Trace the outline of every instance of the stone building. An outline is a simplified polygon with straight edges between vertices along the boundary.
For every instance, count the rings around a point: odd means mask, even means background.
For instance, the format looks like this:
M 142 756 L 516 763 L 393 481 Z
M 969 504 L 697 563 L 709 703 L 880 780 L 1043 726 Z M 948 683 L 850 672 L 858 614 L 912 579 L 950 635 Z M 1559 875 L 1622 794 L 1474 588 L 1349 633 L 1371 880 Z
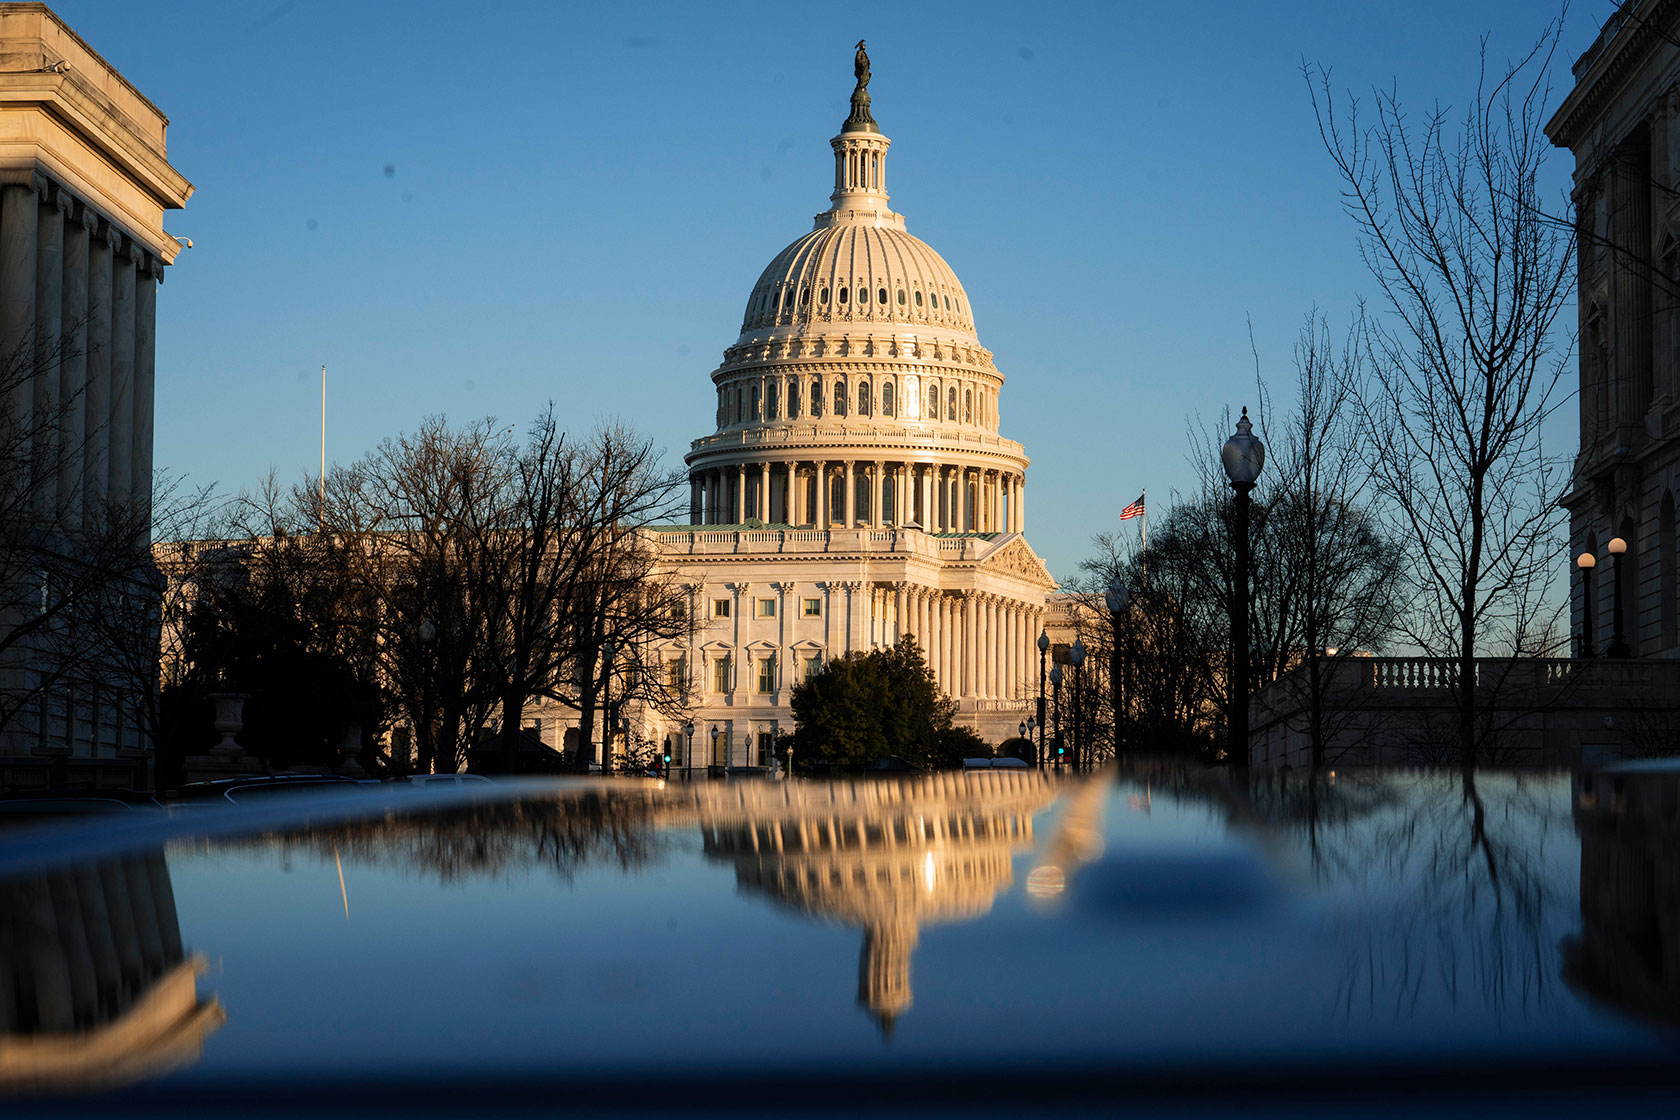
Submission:
M 1562 501 L 1570 512 L 1571 557 L 1588 552 L 1599 560 L 1595 569 L 1572 573 L 1571 613 L 1577 653 L 1604 654 L 1619 633 L 1633 656 L 1680 657 L 1680 579 L 1676 556 L 1676 502 L 1680 500 L 1680 99 L 1680 4 L 1670 0 L 1628 0 L 1605 24 L 1595 43 L 1574 63 L 1575 85 L 1545 129 L 1552 142 L 1576 155 L 1573 195 L 1579 218 L 1580 445 L 1569 494 Z M 1608 545 L 1614 537 L 1626 542 L 1626 553 L 1612 560 Z M 1614 570 L 1623 567 L 1621 602 L 1617 602 Z
M 1054 580 L 1024 537 L 1027 457 L 1022 445 L 1001 435 L 1004 376 L 978 338 L 969 298 L 951 267 L 889 208 L 884 169 L 890 142 L 872 117 L 865 70 L 840 133 L 830 141 L 836 167 L 830 207 L 815 217 L 814 228 L 776 255 L 749 290 L 740 334 L 711 375 L 716 395 L 715 432 L 693 442 L 687 457 L 691 524 L 659 528 L 660 549 L 669 567 L 686 583 L 697 633 L 657 651 L 664 671 L 687 682 L 691 708 L 678 716 L 629 712 L 630 734 L 668 746 L 676 766 L 727 768 L 763 766 L 778 735 L 791 729 L 790 690 L 830 658 L 915 637 L 943 690 L 959 702 L 959 719 L 994 743 L 1014 735 L 1037 688 L 1036 640 Z M 548 728 L 574 722 L 566 711 L 550 710 L 543 735 L 557 746 L 571 741 Z M 693 721 L 692 755 L 682 727 Z
M 152 478 L 156 300 L 159 282 L 183 245 L 162 229 L 164 211 L 183 207 L 194 188 L 167 160 L 166 117 L 53 12 L 39 3 L 0 3 L 0 352 L 22 370 L 5 402 L 15 431 L 57 443 L 45 456 L 28 447 L 16 461 L 35 461 L 26 480 L 40 517 L 70 536 L 109 502 L 142 510 L 149 508 Z M 148 750 L 124 697 L 85 681 L 59 689 L 0 734 L 0 784 L 43 784 L 47 771 L 77 770 L 80 780 L 143 781 Z M 15 645 L 0 665 L 8 680 L 33 670 Z M 34 418 L 60 416 L 49 432 Z

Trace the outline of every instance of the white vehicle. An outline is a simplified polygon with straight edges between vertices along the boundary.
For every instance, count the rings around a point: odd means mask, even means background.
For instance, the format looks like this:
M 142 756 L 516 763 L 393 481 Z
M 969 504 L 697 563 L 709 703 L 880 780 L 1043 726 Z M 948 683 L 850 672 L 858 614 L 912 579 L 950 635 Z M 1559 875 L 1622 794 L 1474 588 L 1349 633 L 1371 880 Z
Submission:
M 443 774 L 421 774 L 409 775 L 403 780 L 411 784 L 428 788 L 456 788 L 464 786 L 488 785 L 492 784 L 490 779 L 478 774 L 464 773 L 445 773 Z

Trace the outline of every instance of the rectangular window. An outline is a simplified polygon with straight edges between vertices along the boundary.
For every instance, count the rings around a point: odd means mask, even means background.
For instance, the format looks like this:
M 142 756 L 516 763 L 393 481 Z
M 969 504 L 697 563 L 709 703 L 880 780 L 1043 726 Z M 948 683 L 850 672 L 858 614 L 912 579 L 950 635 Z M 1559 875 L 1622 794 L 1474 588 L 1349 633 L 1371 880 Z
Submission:
M 776 600 L 773 598 L 761 598 L 757 600 L 757 617 L 762 618 L 772 618 L 776 617 Z
M 686 686 L 683 660 L 679 659 L 668 664 L 668 673 L 667 684 L 671 691 L 680 693 L 685 690 Z
M 724 693 L 730 690 L 730 657 L 726 655 L 713 660 L 713 692 Z
M 730 599 L 714 599 L 712 605 L 712 617 L 717 618 L 730 618 Z
M 804 659 L 804 672 L 807 680 L 813 677 L 819 673 L 821 669 L 821 660 L 820 656 L 809 656 Z
M 809 618 L 816 618 L 822 616 L 822 602 L 820 598 L 805 598 L 803 601 L 803 616 Z
M 775 659 L 772 655 L 759 658 L 758 691 L 762 693 L 774 692 L 775 688 Z

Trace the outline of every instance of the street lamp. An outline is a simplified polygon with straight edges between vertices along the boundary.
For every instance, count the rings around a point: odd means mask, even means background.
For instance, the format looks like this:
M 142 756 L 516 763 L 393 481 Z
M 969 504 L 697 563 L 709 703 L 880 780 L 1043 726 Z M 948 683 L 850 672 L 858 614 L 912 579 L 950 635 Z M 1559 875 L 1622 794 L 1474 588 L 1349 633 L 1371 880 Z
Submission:
M 710 731 L 711 750 L 708 761 L 708 777 L 712 776 L 711 770 L 716 764 L 716 760 L 718 756 L 718 745 L 719 731 L 718 727 L 714 725 Z
M 1082 667 L 1087 652 L 1080 639 L 1076 639 L 1069 652 L 1069 659 L 1073 669 L 1073 736 L 1074 754 L 1073 763 L 1075 770 L 1085 769 L 1088 764 L 1087 754 L 1089 749 L 1088 736 L 1083 723 L 1083 702 L 1081 697 L 1083 676 Z
M 1046 656 L 1050 647 L 1050 640 L 1046 631 L 1042 631 L 1036 642 L 1040 655 L 1040 676 L 1037 703 L 1036 716 L 1039 733 L 1038 746 L 1038 765 L 1041 770 L 1045 764 L 1045 735 L 1046 715 L 1045 700 Z
M 1252 434 L 1252 426 L 1244 407 L 1235 431 L 1222 448 L 1222 463 L 1236 496 L 1234 555 L 1235 563 L 1234 579 L 1236 594 L 1232 609 L 1232 649 L 1230 663 L 1229 753 L 1232 765 L 1246 771 L 1248 763 L 1248 711 L 1249 517 L 1250 494 L 1264 465 L 1265 451 L 1263 443 Z
M 1582 630 L 1579 657 L 1592 659 L 1595 655 L 1592 639 L 1593 631 L 1593 614 L 1596 605 L 1593 600 L 1592 573 L 1596 565 L 1596 558 L 1592 552 L 1584 551 L 1577 558 L 1576 563 L 1582 574 Z
M 607 638 L 602 641 L 601 652 L 604 664 L 604 683 L 603 721 L 600 770 L 603 775 L 610 773 L 611 758 L 610 743 L 612 728 L 612 706 L 611 697 L 612 675 L 612 663 L 616 648 L 611 638 Z
M 692 758 L 692 741 L 695 730 L 695 725 L 692 719 L 686 722 L 683 729 L 686 737 L 686 747 L 684 755 L 684 774 L 685 780 L 691 778 Z
M 1063 678 L 1062 670 L 1060 665 L 1056 665 L 1050 671 L 1049 678 L 1053 692 L 1053 712 L 1055 726 L 1053 740 L 1056 753 L 1054 763 L 1058 770 L 1062 765 L 1063 749 L 1062 731 L 1060 721 L 1060 688 Z
M 1627 542 L 1619 536 L 1611 539 L 1607 545 L 1607 550 L 1613 557 L 1614 588 L 1613 593 L 1613 630 L 1611 642 L 1606 652 L 1607 656 L 1615 658 L 1625 658 L 1631 656 L 1631 649 L 1623 632 L 1623 569 L 1625 565 L 1623 557 L 1627 549 Z
M 1116 577 L 1105 593 L 1105 603 L 1110 614 L 1112 631 L 1110 676 L 1115 756 L 1117 763 L 1121 752 L 1123 709 L 1123 690 L 1121 644 L 1122 630 L 1122 617 L 1129 604 L 1130 590 Z

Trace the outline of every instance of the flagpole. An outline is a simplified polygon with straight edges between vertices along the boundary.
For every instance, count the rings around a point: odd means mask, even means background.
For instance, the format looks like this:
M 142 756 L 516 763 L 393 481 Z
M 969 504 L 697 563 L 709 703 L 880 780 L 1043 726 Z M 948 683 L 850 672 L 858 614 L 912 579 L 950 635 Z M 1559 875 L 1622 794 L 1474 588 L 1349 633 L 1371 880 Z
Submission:
M 1141 562 L 1142 572 L 1146 589 L 1148 585 L 1147 578 L 1147 492 L 1145 487 L 1140 494 L 1140 502 L 1143 508 L 1140 514 L 1140 530 L 1141 536 L 1140 545 L 1142 557 Z
M 326 366 L 324 363 L 321 369 L 321 414 L 320 437 L 320 511 L 319 516 L 324 523 L 325 511 L 325 453 L 327 390 Z

